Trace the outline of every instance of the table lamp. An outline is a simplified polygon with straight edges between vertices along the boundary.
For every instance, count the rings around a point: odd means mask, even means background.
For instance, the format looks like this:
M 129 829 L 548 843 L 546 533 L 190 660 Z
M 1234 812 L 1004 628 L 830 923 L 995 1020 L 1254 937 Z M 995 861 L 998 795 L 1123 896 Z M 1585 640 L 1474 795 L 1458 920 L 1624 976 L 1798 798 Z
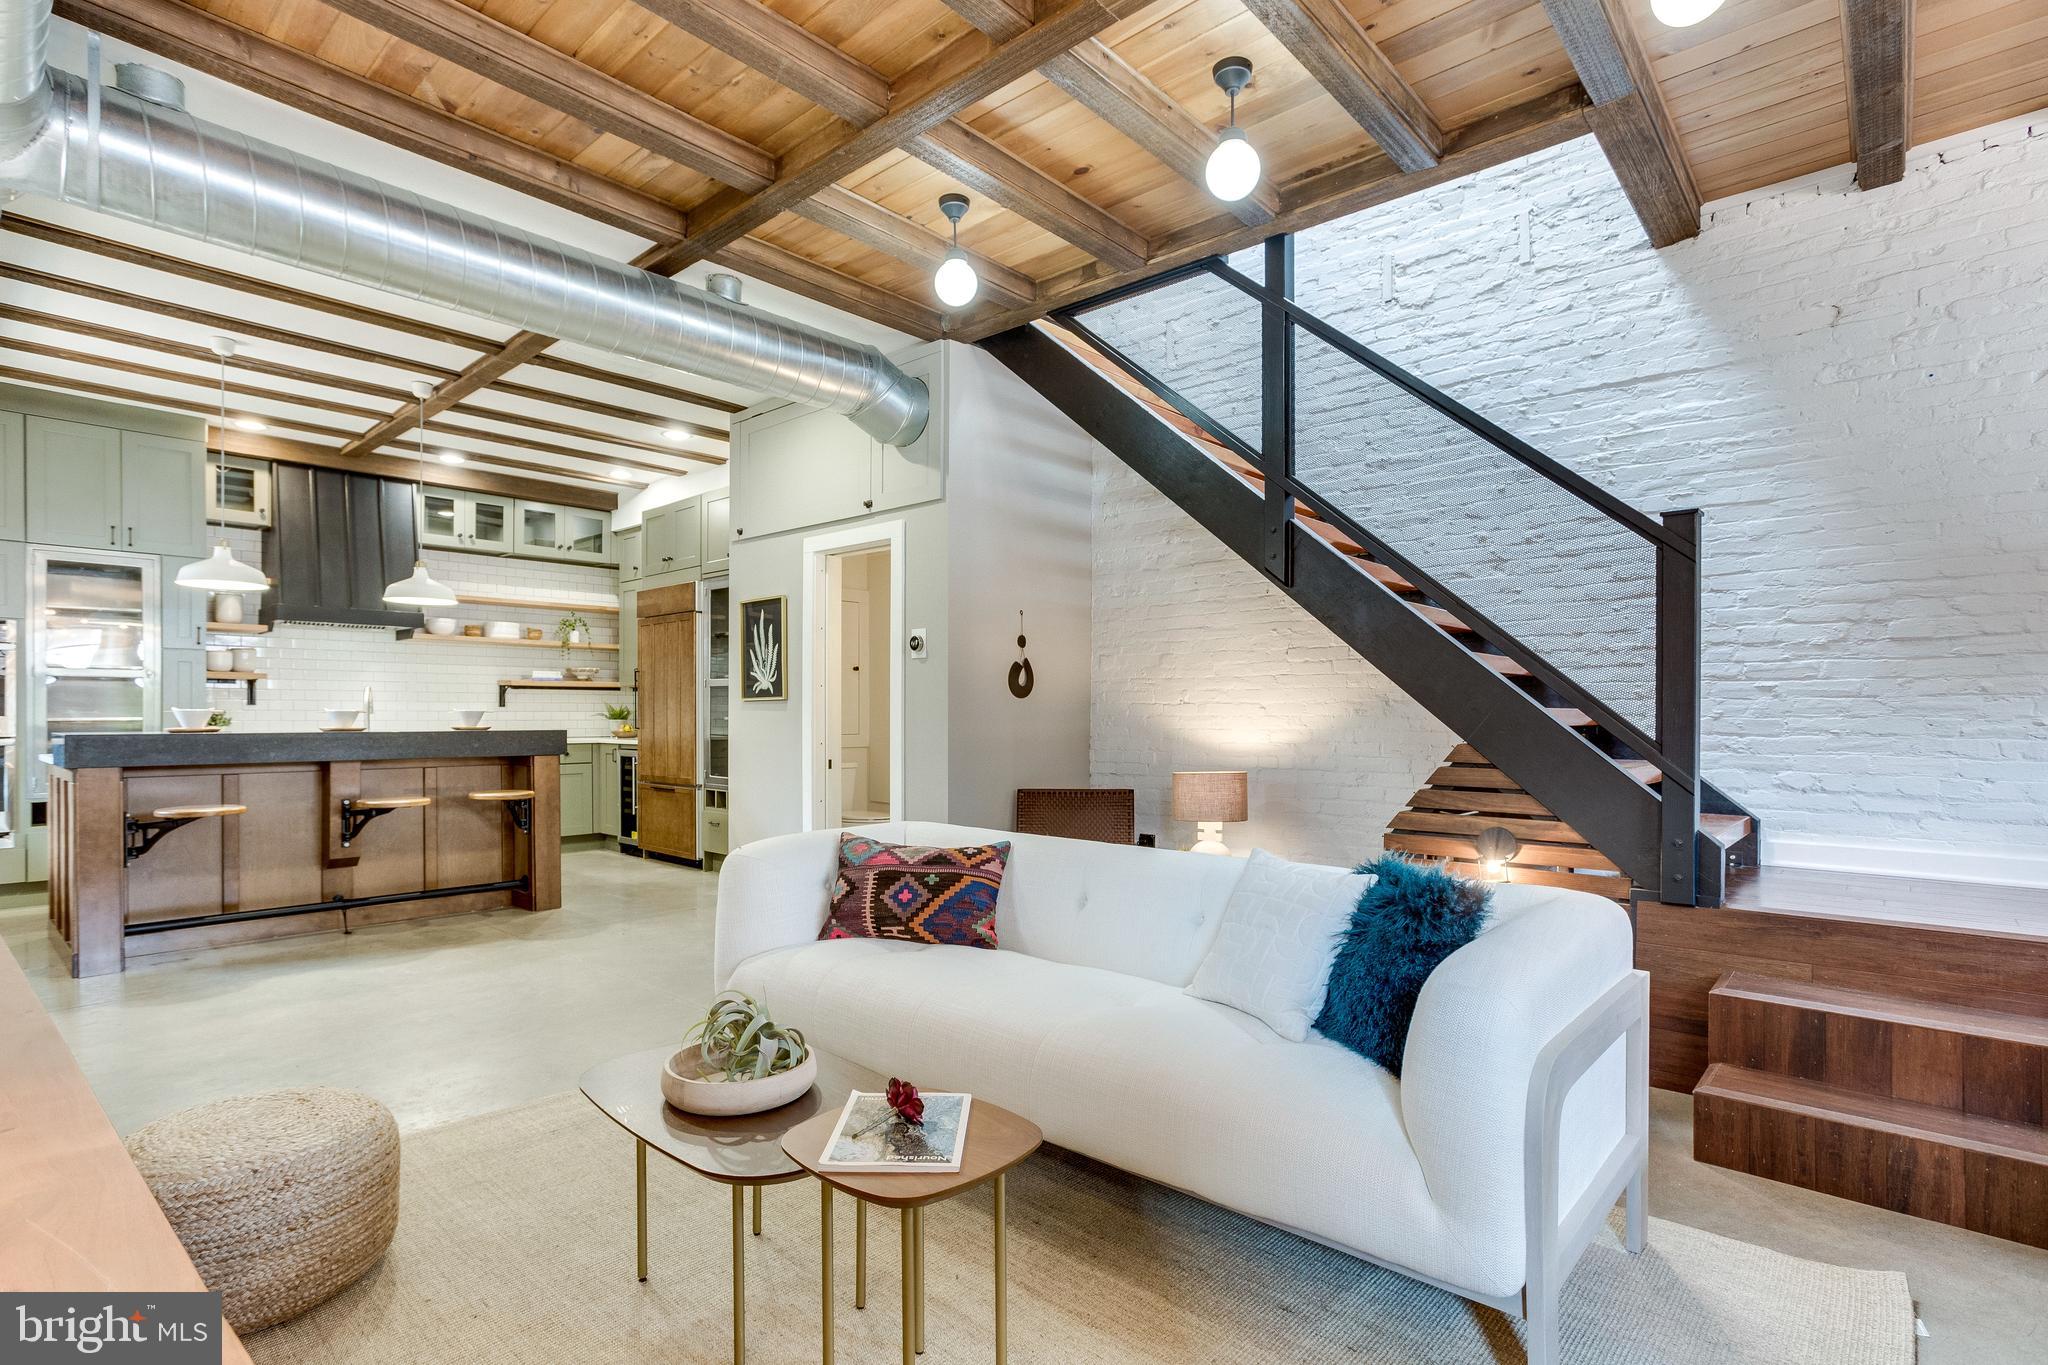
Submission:
M 1222 823 L 1248 820 L 1248 774 L 1243 771 L 1195 771 L 1173 773 L 1171 813 L 1174 819 L 1196 822 L 1198 838 L 1189 851 L 1200 853 L 1228 855 L 1229 851 L 1222 841 Z

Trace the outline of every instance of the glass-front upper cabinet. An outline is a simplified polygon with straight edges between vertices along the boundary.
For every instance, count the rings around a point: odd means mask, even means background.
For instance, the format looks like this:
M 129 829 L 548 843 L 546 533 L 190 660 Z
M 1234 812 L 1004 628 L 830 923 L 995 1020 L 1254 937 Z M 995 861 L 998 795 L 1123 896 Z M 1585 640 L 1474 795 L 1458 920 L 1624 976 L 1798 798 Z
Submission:
M 704 584 L 702 627 L 704 635 L 702 780 L 707 789 L 726 789 L 729 778 L 729 749 L 731 690 L 730 681 L 731 646 L 729 585 L 723 579 Z
M 565 508 L 560 511 L 563 542 L 563 552 L 566 557 L 593 562 L 609 562 L 609 522 L 604 514 L 583 509 Z
M 424 546 L 590 563 L 610 563 L 613 549 L 608 513 L 516 499 L 487 492 L 426 487 L 419 496 L 420 539 Z
M 447 548 L 468 548 L 463 536 L 462 519 L 464 500 L 460 494 L 447 490 L 427 488 L 422 490 L 420 501 L 420 541 L 425 545 Z
M 208 501 L 206 516 L 208 520 L 249 527 L 268 528 L 272 525 L 271 474 L 268 462 L 231 457 L 208 465 Z
M 561 510 L 551 505 L 520 501 L 517 506 L 517 533 L 516 548 L 522 553 L 538 553 L 553 557 L 560 554 L 564 547 Z
M 510 550 L 515 502 L 511 499 L 483 493 L 469 493 L 466 498 L 469 507 L 468 548 L 504 551 Z

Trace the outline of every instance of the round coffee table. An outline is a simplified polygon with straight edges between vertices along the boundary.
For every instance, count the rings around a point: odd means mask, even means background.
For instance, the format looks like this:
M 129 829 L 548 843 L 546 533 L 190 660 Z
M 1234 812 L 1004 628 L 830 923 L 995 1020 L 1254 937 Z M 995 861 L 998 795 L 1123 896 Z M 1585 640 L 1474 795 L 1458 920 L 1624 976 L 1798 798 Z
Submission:
M 722 1118 L 689 1115 L 667 1104 L 660 1089 L 661 1069 L 677 1049 L 668 1045 L 623 1056 L 589 1069 L 579 1080 L 580 1090 L 598 1109 L 636 1138 L 635 1160 L 637 1273 L 640 1280 L 648 1279 L 647 1158 L 650 1148 L 705 1178 L 732 1188 L 733 1365 L 745 1365 L 745 1245 L 748 1191 L 752 1196 L 752 1232 L 762 1234 L 761 1187 L 804 1179 L 808 1171 L 782 1151 L 781 1140 L 787 1131 L 826 1110 L 836 1117 L 848 1088 L 873 1078 L 820 1056 L 820 1082 L 792 1103 L 759 1114 Z
M 848 1089 L 882 1090 L 879 1077 L 862 1086 L 819 1087 L 831 1100 L 822 1111 L 786 1129 L 780 1144 L 784 1153 L 819 1180 L 821 1188 L 822 1321 L 824 1365 L 834 1362 L 833 1301 L 833 1189 L 843 1191 L 856 1199 L 857 1229 L 856 1307 L 864 1306 L 865 1212 L 868 1203 L 900 1210 L 902 1271 L 902 1360 L 910 1365 L 924 1348 L 924 1209 L 989 1182 L 994 1184 L 993 1242 L 995 1350 L 996 1365 L 1005 1365 L 1007 1354 L 1005 1175 L 1039 1148 L 1043 1135 L 1032 1121 L 980 1098 L 972 1104 L 960 1171 L 953 1173 L 856 1173 L 819 1170 L 817 1164 L 838 1122 Z

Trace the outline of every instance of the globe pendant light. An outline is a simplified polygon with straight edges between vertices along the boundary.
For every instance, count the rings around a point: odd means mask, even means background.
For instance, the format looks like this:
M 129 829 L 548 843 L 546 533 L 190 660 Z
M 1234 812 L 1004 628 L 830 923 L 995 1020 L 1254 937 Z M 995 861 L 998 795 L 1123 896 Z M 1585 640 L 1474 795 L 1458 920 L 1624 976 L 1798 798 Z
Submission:
M 458 604 L 454 591 L 432 579 L 422 558 L 416 560 L 414 572 L 406 579 L 392 583 L 384 591 L 382 601 L 398 606 L 451 607 Z M 417 424 L 419 475 L 418 484 L 423 497 L 426 458 L 425 441 L 426 410 L 424 401 L 433 392 L 433 385 L 424 381 L 414 381 L 412 388 L 421 407 Z
M 939 208 L 952 224 L 952 244 L 934 275 L 934 287 L 939 300 L 949 308 L 961 308 L 972 302 L 978 293 L 979 279 L 971 261 L 959 245 L 958 238 L 959 224 L 969 205 L 967 196 L 949 192 L 939 198 Z
M 1675 28 L 1689 27 L 1705 20 L 1721 8 L 1723 0 L 1652 0 L 1651 8 L 1655 17 L 1665 25 Z
M 1222 133 L 1205 166 L 1205 181 L 1212 194 L 1226 202 L 1236 202 L 1244 199 L 1256 188 L 1261 174 L 1261 163 L 1258 153 L 1235 122 L 1235 102 L 1237 95 L 1252 82 L 1252 66 L 1249 59 L 1240 56 L 1221 59 L 1212 67 L 1212 77 L 1230 98 L 1230 123 Z
M 227 542 L 223 515 L 221 538 L 208 559 L 185 565 L 175 576 L 175 585 L 199 591 L 223 593 L 263 593 L 269 589 L 269 581 L 261 571 L 236 560 Z M 217 479 L 225 480 L 225 442 L 228 425 L 226 398 L 226 368 L 228 359 L 235 354 L 236 343 L 229 337 L 214 337 L 211 348 L 219 359 L 219 440 L 221 462 Z

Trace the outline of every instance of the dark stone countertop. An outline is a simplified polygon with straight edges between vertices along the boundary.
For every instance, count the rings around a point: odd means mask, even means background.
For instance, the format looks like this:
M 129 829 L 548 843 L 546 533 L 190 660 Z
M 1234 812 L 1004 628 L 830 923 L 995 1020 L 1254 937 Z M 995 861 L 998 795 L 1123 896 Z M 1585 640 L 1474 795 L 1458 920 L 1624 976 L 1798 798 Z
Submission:
M 566 730 L 505 730 L 481 731 L 368 731 L 353 733 L 224 731 L 210 734 L 121 733 L 60 736 L 51 747 L 55 766 L 67 768 L 135 768 L 388 760 L 393 759 L 502 758 L 565 753 Z

